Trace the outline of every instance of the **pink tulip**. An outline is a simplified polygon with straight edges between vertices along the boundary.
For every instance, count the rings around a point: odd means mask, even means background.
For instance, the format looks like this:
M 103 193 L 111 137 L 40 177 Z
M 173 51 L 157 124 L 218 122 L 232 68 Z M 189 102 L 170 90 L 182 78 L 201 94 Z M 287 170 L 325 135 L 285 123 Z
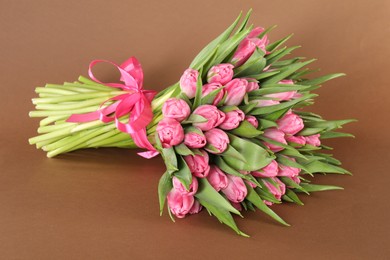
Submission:
M 197 81 L 199 74 L 199 72 L 190 68 L 186 70 L 185 70 L 180 80 L 180 87 L 182 92 L 190 99 L 195 97 L 196 89 L 197 85 Z
M 292 99 L 297 93 L 298 92 L 294 90 L 294 91 L 283 92 L 270 94 L 264 95 L 265 97 L 269 97 L 277 99 L 279 101 L 286 101 Z M 295 83 L 291 80 L 282 80 L 277 83 L 281 84 L 293 84 Z
M 321 145 L 321 142 L 319 138 L 320 138 L 320 134 L 316 134 L 314 135 L 306 136 L 304 137 L 306 141 L 306 143 L 313 146 L 317 146 L 317 147 Z
M 204 122 L 198 123 L 193 123 L 193 125 L 204 131 L 205 131 L 209 130 L 218 126 L 223 122 L 225 118 L 225 114 L 222 111 L 218 110 L 216 106 L 210 105 L 202 105 L 195 109 L 193 113 L 199 115 L 203 117 L 208 121 Z
M 205 132 L 205 136 L 207 141 L 207 144 L 205 148 L 208 152 L 215 154 L 219 154 L 225 151 L 230 141 L 227 135 L 224 131 L 220 129 L 215 128 Z
M 304 146 L 306 144 L 306 140 L 305 137 L 301 136 L 291 136 L 288 135 L 284 138 L 290 143 L 294 143 L 297 148 Z
M 266 177 L 264 178 L 270 177 L 274 177 L 278 175 L 279 167 L 278 168 L 278 163 L 274 160 L 272 160 L 270 164 L 263 168 L 259 171 L 253 171 L 251 174 L 256 177 Z
M 227 177 L 224 172 L 214 165 L 212 165 L 211 164 L 209 173 L 207 177 L 207 178 L 212 187 L 217 191 L 219 191 L 226 188 L 228 184 L 228 180 Z
M 200 129 L 197 128 L 197 131 L 189 131 L 185 133 L 184 138 L 184 143 L 187 147 L 192 148 L 201 148 L 205 146 L 207 142 L 206 143 L 206 138 Z
M 184 100 L 176 98 L 169 98 L 164 104 L 162 108 L 162 113 L 165 118 L 170 118 L 175 119 L 180 122 L 184 120 L 189 116 L 191 111 L 189 106 Z
M 266 35 L 262 38 L 260 40 L 258 37 L 264 30 L 264 29 L 260 27 L 256 27 L 258 28 L 253 29 L 244 40 L 242 40 L 233 56 L 232 60 L 232 64 L 236 66 L 236 67 L 240 66 L 248 60 L 251 55 L 252 55 L 256 48 L 256 46 L 262 50 L 263 52 L 267 53 L 266 49 L 265 48 L 268 44 L 269 43 L 268 39 Z
M 173 188 L 182 194 L 191 195 L 195 195 L 198 189 L 198 182 L 196 178 L 194 176 L 190 185 L 189 190 L 187 190 L 180 180 L 176 177 L 174 175 L 173 180 Z
M 226 130 L 231 130 L 237 128 L 241 122 L 245 119 L 245 115 L 244 112 L 239 109 L 237 109 L 225 113 L 226 117 L 222 124 L 219 125 L 219 128 Z
M 210 168 L 209 163 L 209 158 L 208 153 L 203 150 L 201 150 L 202 155 L 197 154 L 193 155 L 184 156 L 184 160 L 185 160 L 192 174 L 197 177 L 202 178 L 206 177 L 209 173 Z
M 256 117 L 254 116 L 249 115 L 245 117 L 245 121 L 246 120 L 256 128 L 258 128 L 258 121 Z
M 275 100 L 265 100 L 260 99 L 256 100 L 257 104 L 256 107 L 263 107 L 275 105 L 280 104 L 280 102 Z
M 193 205 L 189 212 L 189 214 L 195 214 L 199 213 L 202 209 L 202 205 L 200 204 L 198 200 L 195 200 Z
M 246 93 L 246 89 L 248 84 L 248 81 L 244 79 L 235 78 L 229 82 L 225 85 L 225 90 L 227 94 L 226 97 L 225 101 L 225 105 L 232 105 L 236 106 L 240 104 L 242 101 Z
M 184 132 L 182 127 L 180 123 L 174 119 L 170 118 L 163 118 L 158 124 L 156 130 L 163 147 L 168 148 L 179 144 L 183 141 L 184 137 Z
M 208 84 L 209 83 L 219 83 L 223 85 L 224 85 L 231 80 L 232 80 L 233 76 L 233 67 L 235 67 L 231 64 L 225 63 L 226 64 L 221 64 L 213 66 L 208 72 L 207 77 Z
M 210 84 L 203 85 L 202 90 L 202 97 L 204 97 L 209 94 L 209 93 L 222 87 L 223 86 L 219 83 L 208 83 Z M 221 89 L 215 97 L 213 101 L 212 105 L 216 106 L 223 98 L 225 93 L 225 90 L 223 89 Z
M 241 211 L 242 211 L 242 208 L 241 203 L 230 202 L 231 204 L 236 210 Z
M 284 183 L 279 180 L 279 179 L 275 177 L 271 179 L 278 184 L 275 186 L 270 182 L 263 180 L 263 182 L 270 192 L 271 193 L 275 196 L 276 199 L 280 201 L 282 196 L 284 195 L 286 191 L 286 187 Z M 272 205 L 274 203 L 267 201 L 264 202 L 268 205 Z
M 245 198 L 247 194 L 247 189 L 243 180 L 239 177 L 228 174 L 227 176 L 228 180 L 228 184 L 226 188 L 221 190 L 222 191 L 230 201 L 237 203 L 242 202 Z
M 269 128 L 265 130 L 263 136 L 267 138 L 271 139 L 280 143 L 287 144 L 286 139 L 285 141 L 285 136 L 284 132 L 275 128 Z M 273 144 L 265 142 L 265 145 L 268 146 L 271 151 L 276 152 L 283 150 L 284 148 L 280 146 Z
M 171 211 L 176 217 L 180 218 L 184 218 L 186 214 L 190 211 L 194 203 L 194 197 L 191 195 L 185 195 L 181 194 L 178 190 L 173 189 L 168 193 L 167 198 L 168 204 Z
M 256 188 L 257 186 L 258 185 L 248 180 L 244 180 L 245 182 L 246 183 L 253 188 Z
M 289 135 L 293 135 L 297 133 L 303 129 L 304 128 L 304 124 L 302 119 L 297 115 L 290 111 L 291 112 L 286 113 L 282 118 L 276 121 L 278 125 L 278 129 Z
M 259 88 L 259 85 L 257 80 L 255 79 L 250 78 L 246 78 L 247 82 L 248 80 L 248 84 L 246 90 L 248 92 L 250 92 L 256 90 L 260 89 Z
M 278 176 L 296 177 L 298 176 L 301 171 L 301 169 L 299 168 L 288 166 L 280 164 L 279 165 L 279 169 Z M 297 161 L 293 158 L 285 156 L 288 159 L 294 162 L 296 162 Z

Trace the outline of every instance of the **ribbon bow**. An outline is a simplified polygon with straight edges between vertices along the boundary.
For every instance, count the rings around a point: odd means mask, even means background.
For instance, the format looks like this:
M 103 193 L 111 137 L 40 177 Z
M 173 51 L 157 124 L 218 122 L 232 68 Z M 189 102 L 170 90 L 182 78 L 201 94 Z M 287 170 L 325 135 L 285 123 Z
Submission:
M 149 90 L 143 90 L 143 71 L 141 65 L 135 57 L 131 57 L 119 66 L 111 61 L 103 60 L 94 60 L 90 63 L 88 73 L 90 78 L 94 81 L 109 87 L 118 88 L 128 93 L 118 95 L 103 102 L 97 111 L 84 114 L 72 114 L 67 120 L 67 122 L 87 122 L 100 119 L 102 122 L 106 123 L 114 121 L 118 130 L 130 134 L 135 143 L 138 147 L 146 149 L 150 151 L 139 153 L 142 157 L 151 158 L 158 154 L 156 150 L 147 138 L 146 129 L 147 125 L 152 121 L 153 115 L 151 104 L 156 92 Z M 125 84 L 119 83 L 104 83 L 95 78 L 92 72 L 92 68 L 98 63 L 108 63 L 116 67 L 119 71 L 121 75 L 120 80 Z M 119 118 L 128 114 L 130 119 L 125 123 L 120 122 Z M 115 101 L 112 104 L 105 106 L 108 102 Z

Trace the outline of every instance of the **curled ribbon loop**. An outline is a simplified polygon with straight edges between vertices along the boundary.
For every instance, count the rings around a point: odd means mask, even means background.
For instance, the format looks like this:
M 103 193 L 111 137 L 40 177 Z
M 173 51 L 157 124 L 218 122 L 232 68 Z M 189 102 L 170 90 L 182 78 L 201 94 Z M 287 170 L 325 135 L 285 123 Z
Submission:
M 95 60 L 90 63 L 88 73 L 90 78 L 94 81 L 109 87 L 118 88 L 128 93 L 118 95 L 103 102 L 98 110 L 93 112 L 82 114 L 72 114 L 67 120 L 67 122 L 87 122 L 96 120 L 100 120 L 105 123 L 114 121 L 118 130 L 130 134 L 133 140 L 138 147 L 150 150 L 146 152 L 139 153 L 140 157 L 151 158 L 159 154 L 147 138 L 146 129 L 147 125 L 152 121 L 153 115 L 151 104 L 156 92 L 149 90 L 143 90 L 143 71 L 141 65 L 135 57 L 131 57 L 119 66 L 111 61 L 103 60 Z M 105 83 L 98 80 L 92 73 L 92 68 L 98 63 L 104 63 L 102 62 L 111 64 L 119 70 L 120 74 L 120 80 L 125 84 L 119 83 Z M 129 115 L 128 122 L 123 123 L 118 119 L 125 115 Z

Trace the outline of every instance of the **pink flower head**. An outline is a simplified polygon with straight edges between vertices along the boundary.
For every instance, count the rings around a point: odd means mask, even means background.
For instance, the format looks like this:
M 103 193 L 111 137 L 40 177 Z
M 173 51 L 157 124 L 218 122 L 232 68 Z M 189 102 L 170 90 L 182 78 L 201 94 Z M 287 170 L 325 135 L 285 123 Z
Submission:
M 304 146 L 306 144 L 306 140 L 305 137 L 301 136 L 291 136 L 287 135 L 285 138 L 287 142 L 292 143 L 294 143 L 297 148 Z
M 174 119 L 170 118 L 163 118 L 158 124 L 156 130 L 163 147 L 168 148 L 179 144 L 183 141 L 184 137 L 184 132 L 182 127 L 180 123 Z
M 218 126 L 223 122 L 225 118 L 225 114 L 222 111 L 218 110 L 216 106 L 210 105 L 202 105 L 195 109 L 193 113 L 199 115 L 203 117 L 208 121 L 204 122 L 198 123 L 193 123 L 193 125 L 204 131 L 205 131 L 209 130 Z
M 280 164 L 279 167 L 278 177 L 279 176 L 296 177 L 298 176 L 301 171 L 301 169 L 294 167 L 284 165 Z M 285 158 L 286 158 L 294 162 L 297 161 L 293 158 L 285 156 Z
M 207 177 L 207 178 L 209 182 L 216 191 L 219 191 L 226 188 L 228 184 L 228 180 L 226 174 L 216 166 L 211 164 L 209 173 Z
M 240 66 L 248 60 L 249 58 L 254 52 L 256 48 L 257 47 L 263 51 L 263 52 L 267 53 L 266 48 L 265 50 L 266 46 L 270 43 L 266 35 L 263 38 L 259 39 L 258 37 L 264 30 L 264 29 L 260 27 L 256 27 L 258 28 L 253 29 L 248 35 L 238 46 L 236 51 L 233 56 L 232 61 L 232 62 L 236 67 Z
M 241 122 L 245 119 L 245 115 L 244 112 L 239 109 L 236 109 L 225 113 L 226 117 L 222 124 L 219 125 L 219 128 L 226 130 L 231 130 L 237 128 Z
M 247 82 L 248 80 L 248 84 L 246 90 L 248 92 L 250 92 L 256 90 L 258 90 L 260 87 L 257 80 L 255 79 L 250 78 L 246 78 Z
M 245 79 L 236 78 L 228 82 L 225 86 L 225 90 L 227 94 L 226 96 L 225 105 L 232 105 L 236 106 L 240 104 L 244 98 L 246 91 L 248 83 L 249 82 Z
M 207 141 L 207 145 L 205 148 L 208 152 L 216 154 L 219 154 L 225 151 L 230 141 L 227 135 L 224 131 L 220 129 L 215 128 L 205 132 L 205 136 Z
M 263 134 L 265 137 L 281 143 L 286 144 L 287 144 L 286 139 L 285 141 L 285 136 L 284 132 L 275 128 L 269 128 L 265 130 L 264 129 L 264 134 Z M 271 151 L 276 152 L 283 150 L 284 148 L 280 146 L 273 144 L 265 142 L 265 145 L 267 145 Z
M 276 182 L 276 186 L 270 182 L 263 180 L 263 182 L 270 192 L 271 193 L 274 195 L 277 200 L 281 200 L 281 197 L 285 194 L 286 190 L 286 185 L 277 178 L 275 177 L 271 179 L 275 182 Z M 272 205 L 274 203 L 267 201 L 264 202 L 268 205 Z
M 231 202 L 237 203 L 242 202 L 245 198 L 247 194 L 247 189 L 243 180 L 239 177 L 228 174 L 227 176 L 228 180 L 228 184 L 226 188 L 221 190 Z
M 223 63 L 225 64 L 221 64 L 213 66 L 208 72 L 207 77 L 207 81 L 210 83 L 219 83 L 223 85 L 224 85 L 231 80 L 232 80 L 233 76 L 233 65 L 228 63 Z
M 199 213 L 202 209 L 202 205 L 200 204 L 198 200 L 195 200 L 193 205 L 189 212 L 189 214 L 195 214 Z
M 189 190 L 188 191 L 178 178 L 174 176 L 173 179 L 173 185 L 174 189 L 175 189 L 182 194 L 191 195 L 195 195 L 198 189 L 198 182 L 196 178 L 194 176 L 190 185 Z
M 219 83 L 211 83 L 203 85 L 202 90 L 202 97 L 203 97 L 209 94 L 209 93 L 222 87 L 223 86 Z M 212 104 L 215 106 L 223 99 L 225 92 L 224 88 L 223 90 L 222 88 L 215 97 Z
M 184 160 L 185 160 L 192 174 L 197 177 L 202 178 L 206 177 L 209 173 L 210 168 L 209 163 L 209 158 L 208 153 L 203 150 L 201 150 L 202 155 L 197 154 L 193 155 L 184 156 Z
M 176 98 L 169 98 L 164 104 L 162 108 L 162 113 L 165 118 L 170 118 L 175 119 L 180 122 L 184 120 L 189 116 L 191 111 L 189 106 L 184 100 Z
M 292 99 L 297 93 L 297 91 L 293 90 L 295 91 L 282 92 L 278 93 L 274 93 L 265 95 L 265 97 L 269 97 L 277 99 L 279 101 L 286 101 Z M 281 84 L 293 84 L 295 83 L 291 80 L 287 80 L 282 80 L 277 83 Z
M 256 128 L 258 128 L 258 121 L 256 117 L 254 116 L 249 115 L 245 117 L 245 121 L 246 120 Z
M 190 68 L 186 69 L 180 79 L 180 87 L 182 92 L 190 98 L 190 99 L 195 97 L 196 89 L 197 85 L 197 81 L 199 74 L 199 72 Z
M 194 203 L 194 198 L 192 195 L 184 194 L 180 193 L 177 189 L 173 189 L 168 193 L 167 197 L 168 205 L 171 211 L 176 217 L 180 218 L 184 218 L 187 213 L 189 213 L 189 212 L 192 207 Z
M 316 134 L 314 135 L 306 136 L 304 137 L 306 141 L 306 143 L 313 146 L 317 146 L 317 147 L 321 145 L 321 142 L 319 138 L 320 138 L 320 134 Z
M 199 128 L 194 128 L 197 130 L 195 131 L 188 131 L 188 133 L 186 129 L 186 132 L 184 136 L 184 143 L 187 147 L 192 148 L 201 148 L 205 146 L 207 142 L 206 143 L 206 138 L 202 132 Z
M 278 163 L 274 160 L 272 160 L 270 164 L 263 168 L 259 171 L 253 171 L 252 174 L 253 176 L 258 177 L 274 177 L 278 175 L 279 167 L 278 168 Z
M 304 128 L 304 124 L 302 119 L 297 115 L 290 111 L 291 112 L 286 113 L 282 118 L 277 120 L 278 128 L 280 130 L 289 135 L 293 135 L 297 133 L 303 129 Z

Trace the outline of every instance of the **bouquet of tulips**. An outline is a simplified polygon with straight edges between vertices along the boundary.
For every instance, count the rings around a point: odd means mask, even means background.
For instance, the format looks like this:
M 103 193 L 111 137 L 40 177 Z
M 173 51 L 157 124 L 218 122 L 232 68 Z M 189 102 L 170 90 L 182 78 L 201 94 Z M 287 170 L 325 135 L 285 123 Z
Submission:
M 241 216 L 241 211 L 258 209 L 284 225 L 289 225 L 268 206 L 286 201 L 303 205 L 297 194 L 342 188 L 336 186 L 312 184 L 306 177 L 318 173 L 350 174 L 340 166 L 341 162 L 323 151 L 332 149 L 322 143 L 326 138 L 347 137 L 352 135 L 334 131 L 352 120 L 340 120 L 328 121 L 315 114 L 302 110 L 306 106 L 311 105 L 316 94 L 310 93 L 326 81 L 344 75 L 339 73 L 312 79 L 305 78 L 312 71 L 304 67 L 315 60 L 304 61 L 301 57 L 283 59 L 297 47 L 282 47 L 291 35 L 270 44 L 267 34 L 273 27 L 266 29 L 248 26 L 250 11 L 239 25 L 240 15 L 231 26 L 202 50 L 181 77 L 180 81 L 157 94 L 142 88 L 143 74 L 141 66 L 134 57 L 120 65 L 107 61 L 96 60 L 90 64 L 89 73 L 90 79 L 81 76 L 78 81 L 61 85 L 50 84 L 36 90 L 40 97 L 33 100 L 37 110 L 31 112 L 29 116 L 44 117 L 37 131 L 42 135 L 29 139 L 30 143 L 46 151 L 49 157 L 82 148 L 99 147 L 143 148 L 148 150 L 139 154 L 147 159 L 161 153 L 167 167 L 158 184 L 158 191 L 161 213 L 166 203 L 170 217 L 180 218 L 197 213 L 203 208 L 241 235 L 246 236 L 236 225 L 231 213 Z M 92 73 L 93 66 L 100 62 L 107 62 L 117 68 L 121 74 L 120 83 L 102 83 Z

